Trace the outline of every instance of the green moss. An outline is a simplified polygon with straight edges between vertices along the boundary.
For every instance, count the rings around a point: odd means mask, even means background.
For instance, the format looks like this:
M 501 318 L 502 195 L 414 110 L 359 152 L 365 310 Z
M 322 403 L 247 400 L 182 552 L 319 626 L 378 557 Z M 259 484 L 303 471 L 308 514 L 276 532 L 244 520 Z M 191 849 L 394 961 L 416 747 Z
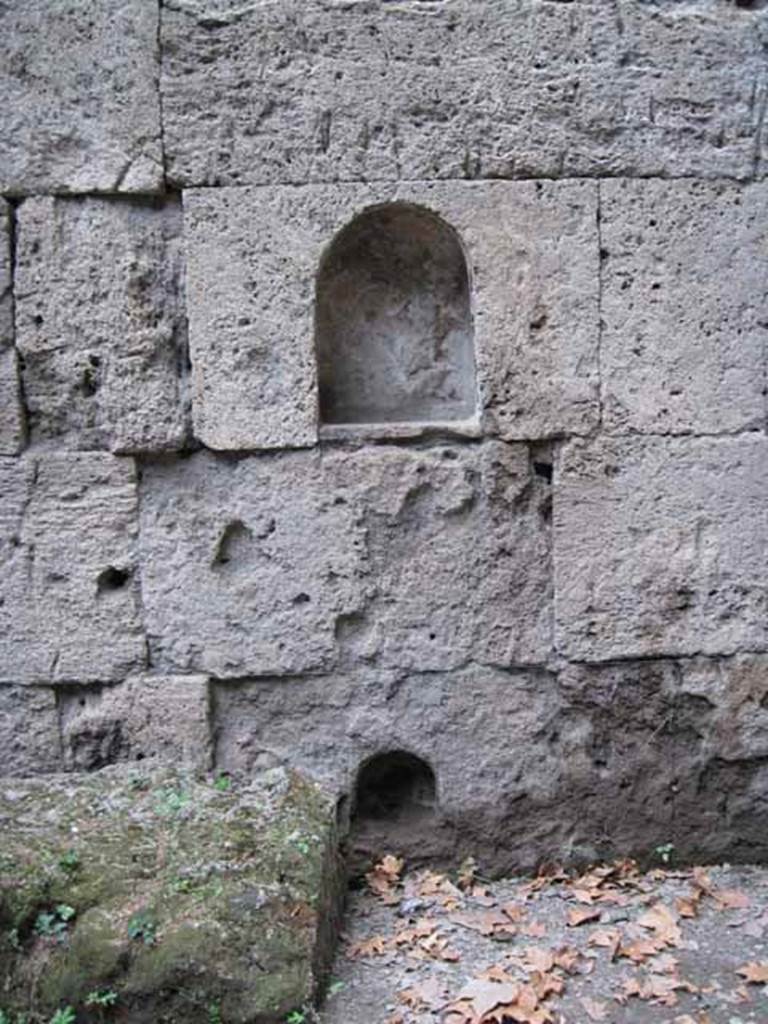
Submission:
M 255 783 L 216 788 L 211 782 L 167 770 L 148 775 L 140 788 L 126 771 L 111 769 L 85 777 L 61 776 L 15 784 L 12 797 L 0 788 L 0 815 L 10 822 L 0 864 L 0 983 L 9 994 L 9 1009 L 24 1007 L 33 978 L 37 1012 L 44 1014 L 65 1003 L 81 1007 L 90 990 L 114 987 L 136 1022 L 207 1020 L 205 1007 L 221 1000 L 224 1019 L 235 1024 L 272 1020 L 312 997 L 319 967 L 331 953 L 317 948 L 320 935 L 327 946 L 333 931 L 312 909 L 317 907 L 332 920 L 340 891 L 331 800 L 305 780 L 278 771 Z M 38 910 L 57 903 L 69 904 L 77 911 L 62 942 L 43 941 L 31 931 Z M 147 946 L 129 923 L 140 909 L 151 907 L 157 944 Z M 20 936 L 20 950 L 11 941 L 14 934 Z

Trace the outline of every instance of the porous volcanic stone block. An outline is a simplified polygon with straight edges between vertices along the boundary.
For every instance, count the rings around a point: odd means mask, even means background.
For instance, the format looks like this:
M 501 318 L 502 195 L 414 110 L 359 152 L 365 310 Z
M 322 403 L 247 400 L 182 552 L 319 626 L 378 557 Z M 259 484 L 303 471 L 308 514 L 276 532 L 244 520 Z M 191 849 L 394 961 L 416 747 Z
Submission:
M 16 284 L 17 345 L 24 358 L 24 386 L 32 438 L 59 447 L 86 449 L 105 448 L 118 452 L 163 450 L 183 446 L 186 434 L 186 330 L 183 291 L 182 219 L 180 205 L 172 200 L 37 198 L 25 201 L 20 208 Z
M 435 773 L 438 814 L 427 830 L 413 822 L 401 829 L 391 820 L 381 822 L 385 844 L 387 827 L 395 847 L 416 859 L 432 856 L 460 859 L 462 851 L 495 849 L 499 863 L 533 864 L 542 854 L 555 827 L 550 808 L 558 790 L 561 765 L 557 746 L 549 741 L 560 706 L 554 678 L 540 669 L 504 672 L 486 666 L 472 665 L 450 673 L 403 674 L 383 671 L 290 681 L 268 680 L 215 684 L 216 760 L 220 768 L 248 775 L 266 767 L 293 764 L 341 796 L 352 797 L 359 768 L 371 757 L 386 751 L 405 751 L 425 761 Z M 519 827 L 510 826 L 513 815 Z
M 11 249 L 11 210 L 6 202 L 0 198 L 0 455 L 16 455 L 23 446 L 25 438 L 25 422 L 20 390 L 17 355 L 14 349 L 14 336 Z
M 749 177 L 759 162 L 766 87 L 763 47 L 768 31 L 765 11 L 748 11 L 727 3 L 637 4 L 587 0 L 567 5 L 521 0 L 454 0 L 450 3 L 322 3 L 317 0 L 270 0 L 247 9 L 224 0 L 171 0 L 163 5 L 161 86 L 169 178 L 183 187 L 318 181 L 583 176 L 587 175 Z
M 564 705 L 558 726 L 565 773 L 562 801 L 582 808 L 573 833 L 579 845 L 603 856 L 615 851 L 649 853 L 655 846 L 671 842 L 681 860 L 703 859 L 717 861 L 730 857 L 753 863 L 765 856 L 768 819 L 764 800 L 765 764 L 768 747 L 768 655 L 748 654 L 724 658 L 628 661 L 604 666 L 570 665 L 559 676 Z
M 213 1005 L 223 1020 L 252 1024 L 282 1021 L 315 999 L 327 977 L 340 919 L 343 885 L 333 804 L 328 794 L 293 771 L 275 770 L 242 780 L 223 793 L 213 779 L 165 767 L 133 765 L 90 773 L 64 774 L 0 783 L 0 819 L 4 833 L 0 863 L 0 962 L 3 966 L 3 1007 L 13 1018 L 30 1014 L 48 1021 L 61 1006 L 83 1007 L 92 991 L 118 990 L 120 1011 L 130 1021 L 190 1021 L 210 1019 Z M 63 942 L 33 933 L 36 914 L 71 906 Z M 28 976 L 42 956 L 46 966 L 31 993 Z M 26 941 L 14 940 L 18 930 Z
M 203 671 L 222 678 L 325 670 L 343 660 L 436 670 L 461 665 L 474 658 L 500 665 L 545 663 L 550 650 L 549 485 L 530 474 L 526 447 L 495 442 L 479 446 L 441 446 L 417 452 L 393 447 L 258 456 L 236 461 L 204 452 L 178 463 L 150 462 L 142 475 L 141 544 L 154 555 L 143 567 L 143 595 L 154 665 L 163 671 Z
M 114 680 L 143 667 L 145 648 L 138 611 L 138 582 L 134 574 L 136 567 L 136 483 L 133 462 L 105 454 L 0 458 L 0 682 L 25 683 Z
M 572 659 L 593 661 L 665 654 L 724 654 L 765 648 L 767 640 L 766 603 L 768 572 L 768 442 L 763 435 L 747 434 L 738 437 L 704 438 L 637 437 L 568 442 L 555 475 L 555 605 L 557 647 Z
M 145 761 L 149 759 L 206 770 L 211 769 L 211 736 L 210 732 L 208 682 L 205 676 L 161 676 L 139 675 L 111 687 L 95 686 L 61 688 L 59 699 L 65 756 L 70 767 L 89 770 L 120 761 Z
M 146 192 L 160 190 L 163 182 L 158 84 L 158 5 L 150 0 L 44 0 L 26 0 L 22 3 L 4 3 L 0 9 L 0 36 L 3 40 L 4 57 L 0 79 L 0 92 L 4 99 L 0 125 L 0 192 L 27 194 L 38 192 Z
M 600 189 L 602 264 L 602 333 L 601 356 L 605 426 L 613 433 L 716 433 L 761 428 L 765 420 L 765 359 L 768 312 L 765 255 L 768 244 L 768 196 L 764 187 L 659 180 L 602 182 Z
M 61 770 L 63 766 L 56 699 L 53 688 L 7 685 L 0 685 L 0 776 L 5 777 L 36 774 Z
M 193 407 L 196 435 L 209 447 L 226 450 L 312 445 L 317 431 L 317 395 L 314 345 L 315 283 L 321 259 L 336 235 L 364 210 L 388 203 L 417 205 L 439 216 L 458 233 L 466 255 L 471 282 L 479 401 L 486 409 L 487 429 L 509 440 L 588 432 L 597 421 L 598 254 L 595 186 L 588 183 L 427 183 L 192 190 L 183 196 L 189 265 L 190 346 L 193 369 Z M 386 311 L 371 309 L 372 320 Z M 375 365 L 371 377 L 386 371 Z M 361 305 L 372 298 L 361 294 Z

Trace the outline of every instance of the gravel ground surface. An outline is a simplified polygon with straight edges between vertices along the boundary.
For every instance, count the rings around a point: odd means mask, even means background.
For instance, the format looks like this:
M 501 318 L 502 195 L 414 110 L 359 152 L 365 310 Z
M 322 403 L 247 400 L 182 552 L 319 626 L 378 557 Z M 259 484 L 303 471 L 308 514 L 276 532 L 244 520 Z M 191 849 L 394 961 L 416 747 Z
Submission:
M 322 1024 L 640 1024 L 768 1024 L 768 869 L 729 866 L 641 873 L 629 862 L 592 869 L 579 877 L 515 878 L 486 884 L 467 867 L 460 879 L 425 871 L 402 875 L 400 862 L 389 856 L 369 875 L 366 889 L 351 893 L 345 933 L 340 946 L 329 994 L 320 1016 Z

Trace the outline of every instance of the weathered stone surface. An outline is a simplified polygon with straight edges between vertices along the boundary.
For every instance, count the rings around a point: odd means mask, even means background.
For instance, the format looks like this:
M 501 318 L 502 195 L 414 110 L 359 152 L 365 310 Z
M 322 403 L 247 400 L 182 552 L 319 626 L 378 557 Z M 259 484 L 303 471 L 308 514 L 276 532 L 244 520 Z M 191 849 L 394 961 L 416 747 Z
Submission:
M 186 332 L 183 290 L 182 218 L 179 204 L 171 200 L 35 198 L 20 206 L 16 288 L 17 345 L 24 358 L 24 386 L 32 438 L 62 447 L 86 449 L 107 448 L 115 452 L 154 451 L 183 446 L 187 431 Z
M 177 766 L 185 765 L 205 771 L 211 769 L 211 742 L 208 683 L 205 676 L 161 676 L 139 675 L 111 687 L 94 686 L 62 688 L 59 698 L 65 759 L 70 767 L 88 770 L 123 761 L 160 760 Z
M 180 463 L 148 463 L 142 477 L 141 544 L 154 554 L 143 570 L 143 596 L 154 666 L 163 671 L 203 671 L 222 678 L 325 670 L 343 659 L 425 670 L 455 667 L 473 659 L 498 665 L 546 662 L 550 645 L 548 485 L 530 471 L 526 447 L 493 442 L 480 446 L 438 446 L 420 451 L 395 448 L 302 452 L 237 460 L 202 453 Z
M 561 805 L 582 807 L 573 832 L 575 846 L 604 855 L 619 851 L 650 855 L 656 846 L 671 842 L 680 861 L 718 861 L 726 858 L 751 863 L 766 859 L 768 823 L 765 804 L 766 760 L 768 753 L 768 655 L 739 655 L 731 658 L 628 662 L 605 666 L 570 666 L 559 676 L 565 704 L 559 728 L 568 789 L 562 793 Z
M 0 682 L 29 683 L 113 680 L 144 667 L 145 646 L 138 611 L 138 580 L 136 576 L 136 481 L 132 460 L 97 454 L 0 458 Z
M 601 348 L 604 423 L 610 432 L 679 433 L 716 433 L 761 428 L 766 416 L 765 391 L 766 329 L 768 314 L 765 255 L 768 244 L 768 200 L 764 186 L 715 185 L 699 182 L 625 181 L 600 184 L 602 267 L 602 316 L 604 325 Z
M 479 397 L 486 410 L 487 429 L 509 440 L 588 432 L 597 422 L 598 253 L 595 186 L 587 183 L 437 183 L 191 190 L 184 198 L 189 267 L 190 346 L 193 369 L 193 407 L 196 435 L 209 447 L 226 450 L 310 445 L 315 441 L 318 415 L 314 343 L 315 283 L 321 260 L 335 236 L 366 208 L 388 203 L 417 205 L 440 217 L 457 232 L 465 250 L 471 281 Z M 439 339 L 424 337 L 425 360 Z M 384 371 L 377 365 L 371 368 L 372 379 Z
M 158 83 L 158 5 L 142 0 L 58 0 L 53 6 L 46 0 L 25 0 L 24 4 L 6 3 L 0 9 L 0 35 L 3 39 L 4 57 L 0 79 L 0 93 L 4 98 L 0 136 L 0 191 L 15 194 L 100 191 L 145 192 L 160 190 L 163 182 Z
M 45 687 L 34 687 L 7 685 L 0 685 L 0 777 L 35 774 L 60 770 L 63 764 L 56 699 L 53 689 Z
M 768 443 L 763 435 L 747 434 L 732 438 L 620 438 L 569 442 L 555 476 L 554 544 L 556 641 L 559 650 L 572 659 L 595 661 L 644 655 L 712 653 L 719 654 L 765 649 L 768 640 L 766 611 L 768 568 Z
M 383 848 L 400 850 L 416 860 L 432 856 L 460 858 L 467 847 L 473 820 L 480 834 L 486 828 L 483 850 L 516 848 L 519 863 L 540 856 L 553 822 L 535 824 L 524 816 L 531 807 L 549 805 L 556 796 L 560 767 L 557 748 L 547 739 L 560 706 L 553 677 L 540 670 L 509 672 L 473 665 L 452 673 L 407 674 L 388 672 L 292 681 L 268 680 L 215 684 L 216 761 L 224 769 L 246 773 L 275 765 L 291 764 L 319 779 L 338 794 L 352 797 L 359 768 L 370 757 L 389 751 L 406 751 L 424 760 L 435 771 L 439 815 L 425 829 L 412 820 L 399 829 L 395 821 L 381 821 Z M 516 807 L 519 812 L 515 829 L 508 826 Z
M 11 253 L 11 211 L 7 203 L 0 198 L 0 456 L 17 454 L 22 448 L 25 440 L 25 422 L 20 390 L 17 356 L 14 347 L 13 303 Z
M 140 773 L 133 767 L 80 775 L 51 775 L 42 780 L 12 780 L 0 787 L 0 814 L 3 842 L 0 852 L 0 978 L 4 1010 L 15 1019 L 17 1011 L 48 1022 L 55 1010 L 68 1006 L 85 1021 L 93 1014 L 84 1004 L 94 990 L 115 990 L 119 995 L 113 1013 L 137 1024 L 207 1020 L 216 1012 L 220 1019 L 245 1024 L 272 1024 L 309 1003 L 326 975 L 333 949 L 341 901 L 341 883 L 332 803 L 325 793 L 296 774 L 276 769 L 222 791 L 213 781 L 166 769 Z M 37 926 L 43 914 L 64 932 L 61 942 Z M 61 906 L 73 911 L 62 919 Z
M 602 175 L 748 177 L 759 163 L 767 78 L 762 47 L 768 33 L 766 14 L 708 0 L 695 4 L 633 4 L 594 0 L 567 5 L 520 0 L 500 5 L 492 0 L 455 0 L 442 4 L 372 2 L 347 4 L 273 0 L 247 9 L 228 0 L 174 0 L 164 5 L 162 81 L 164 124 L 170 179 L 183 186 L 309 181 Z

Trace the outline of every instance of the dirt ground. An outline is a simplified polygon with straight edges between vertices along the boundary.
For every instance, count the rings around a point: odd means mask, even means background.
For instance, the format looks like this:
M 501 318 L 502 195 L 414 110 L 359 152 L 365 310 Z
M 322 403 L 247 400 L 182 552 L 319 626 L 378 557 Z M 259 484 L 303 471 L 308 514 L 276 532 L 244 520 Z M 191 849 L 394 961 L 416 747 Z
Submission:
M 555 872 L 535 880 L 516 878 L 490 883 L 476 876 L 470 863 L 453 878 L 426 870 L 404 875 L 398 858 L 386 857 L 368 876 L 366 888 L 353 892 L 328 997 L 319 1019 L 325 1024 L 647 1024 L 768 1024 L 768 869 L 726 866 L 675 870 L 666 867 L 643 874 L 630 862 L 618 862 L 571 877 Z

